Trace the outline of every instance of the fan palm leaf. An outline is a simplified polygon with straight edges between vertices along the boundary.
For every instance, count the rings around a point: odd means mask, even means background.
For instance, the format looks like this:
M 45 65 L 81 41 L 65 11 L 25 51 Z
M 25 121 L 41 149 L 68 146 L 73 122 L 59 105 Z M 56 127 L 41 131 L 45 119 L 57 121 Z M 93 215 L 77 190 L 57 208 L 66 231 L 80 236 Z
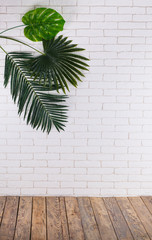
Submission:
M 89 65 L 86 62 L 88 59 L 85 57 L 78 54 L 76 53 L 82 51 L 85 49 L 79 48 L 78 48 L 76 44 L 71 44 L 72 40 L 67 40 L 67 37 L 60 36 L 56 38 L 52 38 L 51 40 L 43 40 L 44 53 L 46 53 L 44 55 L 40 55 L 35 57 L 34 56 L 26 62 L 27 64 L 27 68 L 28 68 L 31 75 L 31 77 L 33 77 L 43 84 L 49 84 L 50 89 L 52 85 L 56 85 L 55 86 L 58 92 L 59 88 L 59 86 L 61 87 L 64 93 L 66 88 L 69 92 L 68 82 L 69 82 L 75 87 L 77 87 L 78 81 L 81 81 L 81 77 L 85 77 L 82 71 L 87 70 Z
M 12 97 L 15 103 L 17 100 L 18 108 L 18 113 L 21 114 L 24 110 L 24 116 L 27 120 L 27 124 L 31 124 L 32 127 L 38 129 L 40 126 L 42 131 L 46 131 L 49 133 L 53 125 L 55 126 L 58 131 L 64 130 L 64 124 L 67 120 L 66 111 L 67 113 L 67 107 L 63 104 L 68 96 L 64 95 L 54 94 L 50 93 L 50 86 L 48 82 L 44 85 L 40 85 L 37 80 L 33 81 L 33 79 L 30 74 L 27 67 L 27 62 L 33 60 L 33 56 L 31 53 L 23 52 L 13 52 L 6 55 L 5 63 L 4 82 L 4 86 L 7 86 L 10 78 L 10 84 Z M 52 91 L 57 89 L 53 82 L 51 89 Z M 58 88 L 62 87 L 58 83 Z

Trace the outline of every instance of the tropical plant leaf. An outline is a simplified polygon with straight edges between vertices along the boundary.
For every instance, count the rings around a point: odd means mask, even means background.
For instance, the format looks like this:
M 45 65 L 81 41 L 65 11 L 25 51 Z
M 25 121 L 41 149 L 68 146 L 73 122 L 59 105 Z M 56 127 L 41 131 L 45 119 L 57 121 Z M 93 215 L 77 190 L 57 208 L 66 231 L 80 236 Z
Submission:
M 81 81 L 81 77 L 83 77 L 84 76 L 82 71 L 84 70 L 88 70 L 88 63 L 87 65 L 86 61 L 90 60 L 76 53 L 77 52 L 85 50 L 81 48 L 78 48 L 76 44 L 71 44 L 72 40 L 67 40 L 67 37 L 60 36 L 47 41 L 43 39 L 43 43 L 44 51 L 45 55 L 41 55 L 34 57 L 28 61 L 27 62 L 27 67 L 33 78 L 34 75 L 35 79 L 39 79 L 39 82 L 44 84 L 49 84 L 50 89 L 52 85 L 55 85 L 58 92 L 59 87 L 60 85 L 62 89 L 65 94 L 65 88 L 69 91 L 68 83 L 70 83 L 75 87 L 77 87 L 78 81 Z
M 24 110 L 24 116 L 27 120 L 27 124 L 31 124 L 32 127 L 38 129 L 40 126 L 42 131 L 46 131 L 49 133 L 53 125 L 55 126 L 58 131 L 63 130 L 65 126 L 64 124 L 67 120 L 66 111 L 67 113 L 67 107 L 63 104 L 68 96 L 64 95 L 54 94 L 50 93 L 50 88 L 48 84 L 45 86 L 40 85 L 37 81 L 33 81 L 28 72 L 28 69 L 24 66 L 26 66 L 25 62 L 33 58 L 32 54 L 23 52 L 17 53 L 19 52 L 13 52 L 6 55 L 5 63 L 4 84 L 5 88 L 7 86 L 10 78 L 10 84 L 12 97 L 15 103 L 17 100 L 18 108 L 18 113 L 21 114 Z M 52 90 L 56 89 L 55 85 L 53 85 Z
M 24 35 L 29 39 L 33 41 L 42 41 L 43 39 L 48 40 L 54 37 L 58 32 L 63 30 L 63 28 L 65 21 L 61 15 L 53 9 L 49 8 L 36 8 L 36 9 L 29 11 L 22 17 L 22 22 L 26 25 L 27 25 L 24 30 Z

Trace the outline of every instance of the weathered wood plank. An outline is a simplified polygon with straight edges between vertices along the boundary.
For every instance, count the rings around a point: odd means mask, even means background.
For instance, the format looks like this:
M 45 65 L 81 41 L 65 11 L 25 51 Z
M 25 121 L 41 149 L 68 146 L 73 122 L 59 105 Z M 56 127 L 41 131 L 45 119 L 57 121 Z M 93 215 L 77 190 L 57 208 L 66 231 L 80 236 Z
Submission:
M 69 227 L 70 240 L 84 240 L 84 235 L 82 227 L 80 213 L 77 200 L 75 197 L 65 197 L 66 208 L 67 210 L 67 215 Z
M 152 197 L 150 196 L 144 196 L 142 197 L 141 197 L 144 203 L 149 210 L 152 215 Z
M 0 223 L 1 223 L 4 210 L 5 203 L 6 201 L 6 197 L 2 196 L 0 198 Z
M 47 197 L 47 238 L 50 240 L 55 240 L 53 239 L 60 240 L 62 239 L 62 233 L 61 220 L 60 209 L 60 205 L 59 198 L 57 197 Z
M 115 199 L 116 198 L 103 198 L 107 209 L 112 222 L 116 233 L 119 240 L 133 240 L 133 238 L 128 226 L 125 220 L 117 203 Z
M 101 237 L 102 235 L 102 240 L 117 240 L 117 238 L 110 219 L 107 211 L 102 198 L 98 198 L 92 197 L 90 198 L 93 209 L 98 226 L 100 233 Z
M 78 199 L 78 203 L 80 211 L 80 215 L 81 215 L 82 222 L 85 238 L 87 240 L 97 240 L 101 239 L 97 225 L 95 220 L 93 211 L 91 206 L 90 201 L 88 197 L 79 197 Z
M 127 199 L 129 199 L 132 205 L 141 221 L 145 228 L 150 238 L 152 239 L 152 216 L 150 212 L 149 211 L 140 197 L 130 197 Z
M 69 240 L 69 234 L 68 225 L 66 212 L 65 201 L 64 197 L 60 197 L 60 210 L 61 216 L 62 232 L 62 239 L 65 240 Z
M 29 240 L 30 238 L 31 221 L 32 207 L 32 197 L 20 197 L 19 206 L 19 208 L 17 222 L 15 234 L 14 240 Z
M 0 239 L 3 240 L 13 240 L 15 231 L 16 222 L 18 206 L 19 197 L 7 197 L 4 211 L 1 225 L 0 230 Z
M 116 198 L 116 199 L 121 210 L 125 218 L 130 229 L 135 240 L 150 240 L 150 239 L 145 230 L 134 209 L 127 198 L 126 197 L 122 197 L 120 198 Z
M 32 227 L 31 240 L 46 240 L 46 209 L 45 198 L 43 197 L 33 197 L 33 204 L 32 221 Z

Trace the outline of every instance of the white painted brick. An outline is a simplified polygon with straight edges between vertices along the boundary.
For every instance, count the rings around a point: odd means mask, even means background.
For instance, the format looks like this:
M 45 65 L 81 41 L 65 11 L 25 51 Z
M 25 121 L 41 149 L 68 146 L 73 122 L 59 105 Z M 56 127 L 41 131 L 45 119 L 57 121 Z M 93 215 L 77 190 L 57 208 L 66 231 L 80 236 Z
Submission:
M 152 21 L 152 16 L 150 15 L 137 15 L 137 14 L 133 16 L 133 21 L 138 22 L 138 21 L 141 22 L 148 22 Z
M 78 174 L 83 174 L 81 175 L 86 174 L 86 168 L 63 168 L 61 171 L 61 173 L 66 174 L 72 175 L 75 174 L 73 175 Z
M 113 160 L 113 155 L 111 154 L 102 154 L 102 158 L 100 154 L 91 154 L 88 156 L 88 160 L 95 160 L 95 159 L 100 161 L 103 160 Z
M 12 168 L 8 168 L 7 171 L 9 173 L 13 173 L 16 174 L 14 173 L 19 174 L 33 173 L 33 168 L 29 167 L 31 168 L 25 168 L 19 167 L 21 168 L 14 167 L 10 167 Z
M 21 146 L 21 152 L 24 153 L 28 153 L 37 152 L 41 153 L 46 151 L 46 146 L 26 146 L 28 147 L 24 146 Z
M 3 181 L 10 181 L 8 180 L 13 181 L 19 181 L 20 180 L 20 176 L 16 174 L 0 174 L 0 180 Z
M 22 188 L 21 190 L 21 194 L 24 196 L 30 195 L 35 196 L 41 196 L 42 194 L 42 196 L 46 195 L 46 188 L 38 188 L 32 187 L 34 188 Z
M 75 153 L 69 154 L 63 154 L 61 153 L 60 155 L 62 160 L 76 160 L 74 159 L 81 160 L 86 160 L 86 154 L 73 154 Z
M 10 188 L 6 187 L 8 188 L 0 188 L 1 194 L 1 196 L 7 196 L 5 195 L 10 196 L 16 196 L 20 195 L 20 188 Z
M 145 43 L 145 38 L 143 37 L 137 37 L 139 38 L 135 37 L 119 37 L 118 39 L 118 43 L 123 44 L 132 44 L 130 43 L 135 44 L 140 44 Z M 134 57 L 135 58 L 136 58 L 135 53 L 132 53 L 132 54 Z M 119 54 L 119 56 L 121 59 L 123 55 L 121 54 Z M 123 26 L 122 24 L 122 28 L 126 28 Z M 125 57 L 127 58 L 126 55 Z M 128 56 L 128 53 L 127 54 Z
M 9 188 L 26 188 L 33 187 L 33 183 L 30 181 L 8 181 L 8 184 L 7 184 Z
M 123 97 L 119 96 L 121 97 L 118 96 L 117 98 L 117 102 L 120 103 L 131 103 L 129 104 L 134 103 L 142 103 L 143 101 L 144 100 L 140 97 L 133 96 L 125 97 L 121 96 Z M 118 121 L 121 122 L 121 120 L 123 119 L 119 118 Z M 121 86 L 120 82 L 118 86 L 121 87 Z M 137 86 L 141 87 L 142 85 L 141 86 L 139 85 Z
M 144 191 L 144 189 L 149 189 L 150 192 L 151 190 L 151 186 L 152 182 L 146 182 L 148 183 L 144 182 L 142 183 L 141 184 L 141 189 L 142 187 Z
M 114 1 L 109 0 L 105 0 L 105 5 L 115 6 L 119 6 L 117 7 L 122 6 L 132 6 L 132 1 L 130 0 L 122 0 L 124 1 L 118 0 L 112 0 Z
M 128 135 L 127 134 L 127 133 L 122 132 L 124 133 L 120 132 L 116 131 L 118 132 L 107 132 L 102 134 L 102 137 L 106 139 L 126 139 Z
M 108 146 L 110 147 L 105 146 L 107 147 L 102 147 L 102 151 L 105 153 L 127 153 L 127 147 L 118 147 Z
M 24 154 L 20 153 L 9 153 L 11 154 L 7 153 L 7 159 L 10 160 L 29 160 L 33 159 L 33 154 L 29 154 L 25 153 Z
M 104 15 L 102 14 L 89 14 L 91 15 L 87 14 L 80 14 L 77 16 L 77 20 L 80 21 L 88 22 L 95 21 L 104 21 Z
M 120 197 L 128 195 L 127 194 L 127 190 L 125 189 L 118 189 L 120 190 L 116 189 L 101 189 L 101 195 L 105 197 L 109 197 L 116 196 L 116 195 Z
M 103 168 L 88 168 L 88 173 L 92 175 L 97 175 L 102 174 L 100 175 L 106 174 L 110 174 L 108 175 L 113 174 L 113 168 L 105 168 L 101 167 Z
M 55 189 L 51 188 L 53 189 L 49 188 L 47 191 L 47 195 L 52 196 L 69 196 L 74 195 L 73 190 L 72 188 L 68 188 L 62 189 L 64 188 L 60 189 Z
M 76 12 L 77 14 L 82 13 L 89 13 L 89 7 L 88 6 L 82 7 L 84 6 L 73 6 L 75 7 L 71 6 L 70 7 L 68 6 L 63 6 L 63 13 L 70 13 L 68 12 L 73 13 L 75 14 Z
M 0 0 L 0 17 L 1 27 L 0 31 L 21 24 L 21 18 L 26 11 L 30 10 L 34 7 L 52 7 L 62 14 L 66 22 L 63 34 L 68 36 L 80 47 L 85 48 L 84 56 L 90 57 L 90 70 L 76 90 L 70 85 L 70 97 L 66 103 L 71 107 L 68 113 L 69 119 L 65 132 L 58 133 L 54 128 L 49 135 L 40 131 L 34 130 L 23 121 L 23 115 L 19 118 L 17 112 L 17 107 L 12 101 L 9 88 L 3 89 L 4 54 L 0 51 L 0 88 L 1 92 L 0 101 L 0 187 L 1 195 L 48 195 L 53 196 L 57 195 L 86 196 L 103 196 L 152 195 L 152 165 L 151 161 L 152 153 L 151 147 L 152 143 L 152 70 L 151 66 L 152 52 L 152 0 L 95 0 L 46 0 L 42 1 L 32 0 Z M 1 39 L 1 43 L 7 51 L 29 50 L 15 42 Z M 20 40 L 25 41 L 22 27 L 9 32 L 9 36 L 15 36 Z M 41 44 L 33 42 L 34 47 L 41 49 Z
M 117 15 L 113 14 L 113 16 L 111 13 L 110 15 L 106 15 L 105 17 L 105 21 L 107 21 L 114 22 L 112 21 L 117 22 L 123 22 L 127 21 L 127 22 L 132 20 L 132 15 L 123 15 L 125 14 L 121 15 L 122 14 Z
M 77 36 L 103 36 L 103 30 L 88 30 L 85 29 L 81 30 L 77 30 Z
M 95 5 L 94 2 L 91 0 L 76 0 L 78 1 L 78 5 L 82 6 L 80 5 L 86 5 L 86 6 L 90 5 L 90 6 L 94 5 L 99 6 L 104 5 L 104 0 L 96 0 Z
M 46 167 L 47 166 L 47 162 L 45 161 L 38 161 L 40 160 L 34 161 L 36 160 L 28 161 L 30 160 L 26 161 L 25 160 L 21 162 L 21 166 L 24 167 L 34 167 L 32 168 L 37 167 Z
M 39 175 L 35 174 L 25 174 L 27 175 L 23 174 L 22 176 L 22 180 L 27 181 L 25 180 L 36 181 L 46 181 L 47 180 L 47 176 L 44 174 L 37 174 Z
M 131 36 L 131 30 L 104 30 L 105 36 L 119 36 L 117 37 L 121 36 L 122 37 L 127 36 Z M 113 47 L 113 51 L 115 49 L 121 49 L 121 48 L 125 50 L 123 51 L 130 49 L 130 47 L 128 46 L 117 46 L 117 45 Z
M 139 161 L 141 158 L 140 154 L 133 154 L 127 153 L 129 154 L 119 154 L 115 155 L 115 160 L 123 161 L 127 161 L 127 160 L 132 162 L 133 161 Z
M 111 22 L 91 22 L 91 28 L 94 29 L 117 29 L 117 23 Z M 108 36 L 107 38 L 103 37 L 104 38 L 101 38 L 102 43 L 101 44 L 105 42 L 107 45 L 108 43 Z M 111 43 L 114 38 L 111 39 L 111 38 L 109 38 L 109 42 Z M 110 39 L 112 40 L 110 42 Z
M 140 146 L 141 145 L 141 141 L 139 140 L 135 140 L 137 141 L 132 140 L 128 139 L 130 140 L 115 140 L 115 145 L 118 146 L 134 146 L 132 147 L 136 146 Z
M 140 182 L 151 182 L 152 180 L 152 176 L 146 175 L 148 176 L 138 175 L 131 175 L 133 176 L 129 176 L 129 181 L 135 182 L 133 181 Z
M 88 182 L 88 187 L 91 188 L 98 188 L 105 189 L 109 189 L 113 188 L 113 183 L 109 182 Z
M 66 188 L 86 188 L 87 187 L 87 183 L 83 182 L 79 181 L 81 182 L 63 182 L 61 183 L 61 187 Z
M 94 160 L 94 162 L 90 161 L 76 161 L 75 164 L 76 167 L 80 167 L 81 168 L 82 167 L 83 168 L 87 166 L 88 167 L 100 167 L 100 161 L 98 161 Z
M 36 181 L 38 182 L 34 182 L 34 187 L 37 188 L 59 188 L 59 183 L 55 182 L 41 181 Z
M 152 6 L 152 2 L 149 0 L 143 0 L 145 1 L 139 0 L 133 0 L 133 4 L 136 6 Z
M 112 175 L 103 175 L 102 180 L 106 182 L 114 182 L 112 181 L 119 182 L 126 182 L 127 180 L 127 176 L 125 175 L 116 175 L 112 174 L 114 175 L 110 174 Z
M 140 167 L 139 169 L 137 168 L 117 168 L 116 170 L 115 168 L 115 173 L 117 174 L 124 175 L 122 174 L 126 175 L 129 175 L 140 174 Z
M 115 188 L 118 189 L 140 189 L 140 183 L 138 182 L 132 182 L 134 183 L 130 182 L 132 183 L 128 182 L 124 182 L 120 183 L 115 183 Z
M 108 14 L 117 13 L 117 8 L 115 7 L 105 7 L 95 6 L 91 6 L 91 13 L 96 13 L 94 14 L 101 13 Z
M 48 161 L 48 166 L 51 167 L 56 167 L 54 168 L 63 167 L 63 168 L 66 167 L 73 167 L 73 162 L 72 161 L 68 161 L 64 160 L 66 161 L 59 160 L 61 161 L 57 161 L 51 160 L 52 161 Z
M 48 176 L 48 180 L 53 182 L 56 181 L 54 182 L 58 181 L 62 182 L 63 181 L 67 181 L 65 182 L 70 181 L 68 182 L 74 181 L 74 176 L 70 175 L 61 174 L 63 175 L 60 174 L 60 175 L 55 174 L 57 175 L 50 175 Z
M 118 104 L 120 103 L 112 104 L 107 104 L 109 103 L 105 104 L 107 103 L 103 104 L 103 109 L 106 110 L 111 110 L 109 109 L 114 110 L 128 110 L 129 108 L 129 104 Z
M 137 7 L 119 7 L 118 12 L 121 14 L 145 14 L 145 8 Z M 149 7 L 147 10 L 149 14 L 150 12 Z
M 126 167 L 127 167 L 127 162 L 123 161 L 112 161 L 114 162 L 108 161 L 103 161 L 102 164 L 102 166 L 106 168 L 109 167 L 117 168 L 118 167 L 123 167 L 121 168 Z
M 98 188 L 93 188 L 89 189 L 85 188 L 86 189 L 75 188 L 74 190 L 74 194 L 77 196 L 95 196 L 100 195 L 100 189 Z
M 144 73 L 144 68 L 142 67 L 118 67 L 118 72 L 120 73 L 124 73 L 122 72 L 127 73 L 134 74 L 135 72 L 135 74 L 139 73 L 143 74 L 141 73 Z M 141 48 L 140 49 L 141 51 Z

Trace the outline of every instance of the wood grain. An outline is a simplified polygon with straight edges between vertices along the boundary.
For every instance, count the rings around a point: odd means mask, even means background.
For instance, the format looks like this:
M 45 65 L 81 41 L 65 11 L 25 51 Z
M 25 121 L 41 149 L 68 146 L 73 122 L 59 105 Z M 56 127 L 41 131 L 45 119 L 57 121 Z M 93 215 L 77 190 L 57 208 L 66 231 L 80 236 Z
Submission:
M 148 240 L 152 239 L 152 197 L 128 197 L 115 198 L 77 197 L 79 198 L 73 197 L 0 197 L 0 240 L 85 240 Z
M 126 197 L 122 197 L 120 198 L 116 198 L 116 199 L 121 210 L 131 231 L 133 236 L 135 240 L 150 240 L 150 239 L 145 230 L 143 226 L 134 209 L 127 198 Z
M 151 196 L 147 196 L 147 197 L 144 196 L 142 197 L 141 198 L 146 206 L 152 215 L 152 197 Z
M 110 219 L 104 203 L 102 198 L 98 198 L 92 197 L 94 198 L 90 198 L 93 209 L 97 223 L 99 228 L 100 234 L 102 236 L 102 240 L 117 240 L 117 238 Z
M 67 212 L 68 221 L 69 229 L 70 239 L 73 240 L 84 240 L 84 233 L 82 227 L 80 213 L 77 200 L 75 197 L 65 197 L 65 200 Z
M 32 221 L 32 227 L 31 240 L 46 240 L 46 211 L 45 198 L 43 197 L 33 197 L 33 204 Z
M 5 203 L 6 201 L 6 197 L 2 196 L 0 198 L 0 225 L 1 223 L 4 210 Z
M 95 220 L 93 211 L 91 206 L 90 201 L 88 197 L 80 197 L 79 196 L 78 201 L 82 222 L 85 238 L 87 240 L 97 240 L 101 239 L 97 225 Z
M 64 197 L 60 197 L 60 210 L 61 216 L 62 232 L 62 239 L 65 240 L 69 240 L 69 232 L 67 218 L 65 203 L 65 201 Z
M 19 203 L 19 208 L 17 222 L 15 234 L 14 240 L 29 240 L 30 238 L 31 219 L 32 209 L 32 197 L 21 197 Z
M 147 232 L 150 238 L 152 239 L 152 216 L 150 212 L 149 211 L 140 197 L 129 197 L 129 199 L 132 205 L 141 221 Z
M 104 201 L 109 214 L 114 227 L 115 231 L 117 235 L 118 239 L 122 240 L 133 240 L 133 238 L 128 226 L 124 218 L 116 201 L 115 198 L 104 198 Z
M 19 198 L 17 197 L 7 197 L 3 216 L 0 231 L 0 240 L 13 240 L 14 238 L 15 228 L 16 224 L 17 212 L 18 208 L 18 204 Z
M 50 240 L 55 240 L 53 239 L 60 240 L 62 239 L 62 233 L 61 220 L 60 209 L 60 205 L 59 198 L 57 197 L 47 197 L 47 238 Z

